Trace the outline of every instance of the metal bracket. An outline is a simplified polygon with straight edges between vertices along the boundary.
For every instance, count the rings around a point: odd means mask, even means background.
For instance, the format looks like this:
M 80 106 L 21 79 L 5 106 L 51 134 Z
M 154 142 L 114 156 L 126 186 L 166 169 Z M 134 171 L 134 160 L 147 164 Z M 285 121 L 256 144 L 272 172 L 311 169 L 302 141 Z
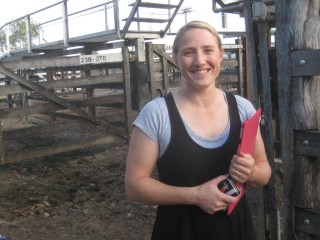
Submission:
M 291 51 L 291 64 L 292 68 L 291 69 L 292 76 L 309 76 L 320 75 L 320 67 L 319 69 L 320 61 L 320 49 L 309 49 L 307 50 L 303 50 Z
M 320 227 L 319 229 L 320 223 L 320 212 L 317 212 L 297 207 L 295 209 L 295 226 L 296 230 L 310 234 L 317 236 L 320 236 Z
M 318 131 L 294 131 L 294 144 L 295 154 L 312 157 L 320 157 L 320 147 L 319 149 L 320 143 L 320 132 Z

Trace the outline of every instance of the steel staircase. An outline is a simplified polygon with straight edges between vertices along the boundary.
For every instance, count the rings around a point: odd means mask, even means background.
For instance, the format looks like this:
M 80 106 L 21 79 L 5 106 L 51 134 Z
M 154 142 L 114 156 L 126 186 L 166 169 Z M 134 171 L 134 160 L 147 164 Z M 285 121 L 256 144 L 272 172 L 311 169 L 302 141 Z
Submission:
M 145 2 L 141 0 L 137 0 L 136 2 L 129 5 L 129 6 L 133 6 L 131 12 L 128 18 L 123 20 L 126 21 L 125 25 L 122 30 L 122 38 L 131 37 L 130 33 L 133 33 L 129 29 L 131 25 L 135 22 L 139 24 L 142 23 L 146 23 L 150 25 L 155 24 L 165 24 L 164 28 L 160 30 L 158 25 L 156 31 L 149 31 L 150 34 L 154 34 L 160 38 L 164 37 L 170 27 L 170 26 L 179 10 L 184 0 L 181 0 L 175 4 L 169 4 L 150 2 Z M 156 11 L 159 10 L 167 10 L 167 16 L 165 13 L 161 13 L 166 17 L 158 18 L 141 16 L 141 12 L 145 12 L 149 13 L 152 11 Z M 139 33 L 141 29 L 137 29 L 139 30 L 135 33 Z M 172 14 L 168 11 L 173 11 Z M 162 0 L 158 2 L 163 2 Z M 148 34 L 145 35 L 148 36 Z

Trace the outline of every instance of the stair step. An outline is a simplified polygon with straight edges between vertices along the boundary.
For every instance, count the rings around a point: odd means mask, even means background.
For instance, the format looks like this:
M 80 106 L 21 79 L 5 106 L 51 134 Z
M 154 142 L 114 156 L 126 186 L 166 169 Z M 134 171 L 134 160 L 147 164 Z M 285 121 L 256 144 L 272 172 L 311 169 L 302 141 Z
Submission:
M 139 5 L 139 7 L 153 8 L 166 9 L 172 9 L 177 7 L 179 5 L 164 4 L 158 3 L 142 2 Z M 129 4 L 129 6 L 134 6 L 135 3 L 131 3 L 133 4 Z
M 168 19 L 164 19 L 152 18 L 139 18 L 135 17 L 131 19 L 131 21 L 136 22 L 140 22 L 155 23 L 165 23 L 169 21 Z M 129 18 L 125 18 L 124 20 L 123 18 L 123 21 L 127 21 L 128 19 Z

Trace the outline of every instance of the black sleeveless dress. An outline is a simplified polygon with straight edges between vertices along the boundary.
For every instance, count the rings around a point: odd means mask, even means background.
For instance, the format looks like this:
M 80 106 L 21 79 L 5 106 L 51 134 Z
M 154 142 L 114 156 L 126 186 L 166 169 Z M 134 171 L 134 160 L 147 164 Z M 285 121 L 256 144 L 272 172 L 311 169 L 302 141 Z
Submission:
M 221 175 L 227 174 L 232 157 L 237 151 L 239 140 L 241 124 L 236 99 L 232 94 L 226 93 L 228 103 L 230 120 L 230 133 L 226 142 L 220 147 L 213 149 L 203 148 L 193 141 L 187 132 L 174 101 L 172 94 L 168 94 L 165 98 L 169 113 L 172 134 L 168 148 L 162 157 L 158 160 L 157 165 L 159 177 L 160 181 L 170 185 L 177 186 L 190 187 L 197 186 Z M 251 215 L 247 201 L 245 194 L 239 202 L 229 217 L 226 211 L 220 211 L 210 215 L 204 212 L 198 206 L 186 205 L 162 205 L 157 207 L 157 214 L 152 236 L 152 240 L 251 240 L 256 239 L 252 222 Z

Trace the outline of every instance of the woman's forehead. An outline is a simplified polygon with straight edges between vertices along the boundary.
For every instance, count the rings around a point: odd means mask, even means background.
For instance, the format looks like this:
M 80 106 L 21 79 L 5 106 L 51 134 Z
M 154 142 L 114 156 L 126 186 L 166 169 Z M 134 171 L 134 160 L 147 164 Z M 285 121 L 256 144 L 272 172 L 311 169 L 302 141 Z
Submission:
M 198 44 L 211 46 L 212 45 L 218 45 L 218 42 L 216 36 L 215 36 L 209 31 L 205 29 L 199 28 L 193 28 L 188 30 L 183 34 L 182 35 L 180 41 L 180 47 L 182 43 L 184 45 L 189 45 Z

